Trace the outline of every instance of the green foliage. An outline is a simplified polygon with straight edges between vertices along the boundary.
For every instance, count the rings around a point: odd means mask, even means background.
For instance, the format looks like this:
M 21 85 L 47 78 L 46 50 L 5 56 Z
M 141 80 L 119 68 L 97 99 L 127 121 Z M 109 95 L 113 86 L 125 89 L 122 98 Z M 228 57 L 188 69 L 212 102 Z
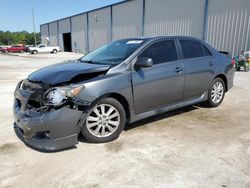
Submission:
M 5 31 L 7 32 L 1 31 L 0 32 L 0 45 L 11 45 L 18 44 L 33 45 L 35 44 L 34 33 L 28 33 L 27 31 L 15 32 Z M 40 33 L 36 33 L 36 44 L 39 44 L 41 40 L 40 37 Z

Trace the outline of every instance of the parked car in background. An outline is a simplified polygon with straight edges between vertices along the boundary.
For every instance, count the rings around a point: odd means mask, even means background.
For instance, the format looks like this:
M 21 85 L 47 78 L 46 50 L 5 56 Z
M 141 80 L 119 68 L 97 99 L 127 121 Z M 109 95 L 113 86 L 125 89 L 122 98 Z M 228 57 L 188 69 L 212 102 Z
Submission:
M 5 53 L 5 49 L 9 48 L 6 46 L 1 46 L 0 48 L 0 52 L 1 52 Z
M 12 45 L 14 46 L 7 47 L 0 49 L 2 52 L 6 53 L 10 52 L 15 53 L 19 52 L 17 53 L 23 53 L 28 51 L 28 48 L 24 45 Z
M 234 71 L 234 66 L 229 56 L 220 53 L 210 46 L 202 41 L 192 37 L 166 37 L 149 37 L 125 39 L 112 42 L 97 49 L 78 60 L 60 63 L 37 70 L 18 83 L 14 93 L 14 104 L 13 108 L 14 120 L 14 128 L 19 138 L 29 145 L 44 150 L 57 150 L 72 146 L 78 143 L 78 136 L 80 132 L 90 142 L 98 143 L 107 142 L 117 139 L 127 123 L 131 123 L 148 117 L 193 104 L 204 102 L 211 107 L 218 107 L 223 100 L 226 92 L 233 87 Z
M 31 54 L 44 53 L 49 53 L 47 52 L 52 53 L 56 53 L 60 51 L 60 47 L 58 46 L 48 46 L 44 44 L 41 44 L 35 47 L 29 47 L 29 51 Z
M 1 52 L 6 53 L 9 51 L 5 50 L 9 47 L 1 47 L 0 50 Z

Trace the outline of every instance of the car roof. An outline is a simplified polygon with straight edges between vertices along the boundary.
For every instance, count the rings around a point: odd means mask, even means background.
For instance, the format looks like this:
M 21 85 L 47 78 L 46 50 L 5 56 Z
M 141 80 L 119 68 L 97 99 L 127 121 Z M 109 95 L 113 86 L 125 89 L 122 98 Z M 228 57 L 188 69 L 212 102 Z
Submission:
M 200 39 L 190 36 L 142 36 L 142 37 L 126 38 L 124 39 L 131 40 L 149 40 L 147 41 L 151 40 L 164 39 L 172 39 L 176 38 L 179 39 L 183 39 L 196 40 L 201 41 Z

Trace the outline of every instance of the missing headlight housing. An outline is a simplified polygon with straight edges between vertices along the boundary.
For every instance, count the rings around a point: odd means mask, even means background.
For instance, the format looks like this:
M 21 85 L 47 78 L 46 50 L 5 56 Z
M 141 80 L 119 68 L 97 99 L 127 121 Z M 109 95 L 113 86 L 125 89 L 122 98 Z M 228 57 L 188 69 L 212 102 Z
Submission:
M 83 85 L 77 85 L 75 86 L 61 87 L 53 88 L 46 92 L 44 97 L 45 105 L 47 105 L 60 106 L 66 102 L 68 98 L 72 98 L 77 96 L 81 91 L 84 87 Z
M 46 98 L 47 99 L 45 99 L 47 103 L 54 105 L 58 105 L 62 104 L 63 101 L 67 99 L 65 95 L 63 90 L 56 88 L 51 90 L 47 93 Z

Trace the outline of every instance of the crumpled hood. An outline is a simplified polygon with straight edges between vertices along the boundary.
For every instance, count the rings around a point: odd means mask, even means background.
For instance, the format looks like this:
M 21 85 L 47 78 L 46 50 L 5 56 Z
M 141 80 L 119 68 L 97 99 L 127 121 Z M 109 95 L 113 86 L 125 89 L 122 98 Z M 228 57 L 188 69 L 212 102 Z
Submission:
M 107 71 L 110 67 L 111 66 L 107 65 L 92 64 L 80 62 L 76 60 L 76 61 L 65 62 L 45 67 L 34 72 L 29 75 L 28 78 L 30 81 L 47 83 L 52 85 L 56 85 L 56 84 L 68 82 L 78 75 L 81 75 L 91 73 L 95 73 Z

